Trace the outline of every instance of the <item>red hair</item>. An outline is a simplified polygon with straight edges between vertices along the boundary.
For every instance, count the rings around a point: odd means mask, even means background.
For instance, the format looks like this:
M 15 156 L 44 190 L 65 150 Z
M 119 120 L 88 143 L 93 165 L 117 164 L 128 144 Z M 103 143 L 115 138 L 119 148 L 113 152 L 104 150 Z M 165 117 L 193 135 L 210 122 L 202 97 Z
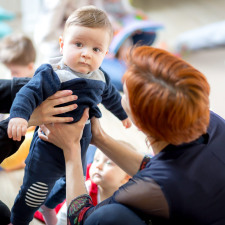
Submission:
M 128 58 L 128 69 L 124 75 L 123 80 L 126 84 L 132 116 L 140 129 L 148 136 L 154 137 L 157 140 L 165 141 L 172 144 L 177 145 L 183 143 L 192 141 L 196 139 L 206 132 L 209 122 L 209 94 L 210 88 L 205 76 L 186 62 L 166 51 L 148 46 L 143 46 L 132 49 Z

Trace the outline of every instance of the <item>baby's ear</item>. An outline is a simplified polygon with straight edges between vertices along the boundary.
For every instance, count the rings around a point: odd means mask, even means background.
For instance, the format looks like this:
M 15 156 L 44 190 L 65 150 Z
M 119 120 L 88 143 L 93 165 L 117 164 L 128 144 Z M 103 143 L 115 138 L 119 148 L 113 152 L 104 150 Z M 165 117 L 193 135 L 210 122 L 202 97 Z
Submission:
M 63 37 L 61 35 L 59 38 L 60 52 L 61 53 L 62 53 L 64 44 Z

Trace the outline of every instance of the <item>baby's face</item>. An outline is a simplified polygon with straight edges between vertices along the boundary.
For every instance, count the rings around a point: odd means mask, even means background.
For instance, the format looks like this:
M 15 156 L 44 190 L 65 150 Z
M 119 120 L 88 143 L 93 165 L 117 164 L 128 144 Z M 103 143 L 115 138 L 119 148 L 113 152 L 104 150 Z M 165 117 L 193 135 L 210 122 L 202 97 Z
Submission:
M 97 149 L 95 154 L 94 159 L 89 171 L 91 180 L 102 188 L 115 191 L 116 190 L 123 184 L 128 180 L 127 175 L 124 171 L 111 160 L 103 153 L 98 149 Z
M 60 50 L 63 55 L 63 59 L 65 64 L 71 68 L 71 69 L 80 73 L 87 74 L 92 71 L 94 71 L 99 68 L 108 50 L 110 40 L 110 36 L 106 29 L 100 28 L 91 28 L 79 26 L 70 26 L 65 32 L 63 37 L 60 40 Z

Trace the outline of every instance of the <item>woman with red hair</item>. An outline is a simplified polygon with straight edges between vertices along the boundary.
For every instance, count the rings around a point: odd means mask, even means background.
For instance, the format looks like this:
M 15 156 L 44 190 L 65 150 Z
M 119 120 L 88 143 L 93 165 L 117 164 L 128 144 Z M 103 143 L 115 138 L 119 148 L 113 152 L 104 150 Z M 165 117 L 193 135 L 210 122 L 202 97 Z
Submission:
M 225 225 L 224 207 L 225 203 L 225 120 L 209 110 L 209 85 L 203 74 L 181 59 L 165 51 L 151 47 L 135 47 L 128 57 L 128 68 L 123 78 L 124 86 L 124 95 L 122 99 L 122 105 L 133 122 L 146 136 L 155 154 L 150 160 L 149 156 L 144 156 L 133 150 L 123 142 L 115 140 L 103 131 L 97 118 L 92 119 L 92 132 L 93 136 L 92 143 L 99 148 L 125 171 L 133 177 L 109 198 L 94 207 L 90 197 L 85 189 L 80 152 L 80 140 L 85 123 L 88 118 L 88 109 L 86 109 L 80 121 L 74 124 L 60 124 L 41 126 L 43 133 L 39 132 L 39 137 L 54 144 L 63 149 L 66 164 L 67 188 L 68 218 L 69 224 L 82 224 L 86 225 L 95 224 L 137 225 L 152 224 L 206 224 Z
M 124 84 L 125 94 L 128 98 L 129 107 L 135 124 L 146 134 L 150 142 L 164 141 L 166 143 L 177 145 L 190 142 L 199 137 L 206 132 L 209 121 L 209 85 L 204 75 L 187 63 L 163 50 L 147 47 L 139 47 L 131 52 L 128 69 L 123 78 Z

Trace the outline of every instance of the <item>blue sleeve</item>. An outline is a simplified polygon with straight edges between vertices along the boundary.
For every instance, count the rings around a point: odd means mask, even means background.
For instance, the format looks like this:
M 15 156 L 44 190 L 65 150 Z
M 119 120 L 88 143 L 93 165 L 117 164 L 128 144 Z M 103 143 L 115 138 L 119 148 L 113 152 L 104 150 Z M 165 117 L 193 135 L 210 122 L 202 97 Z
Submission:
M 127 115 L 123 108 L 121 104 L 121 96 L 120 94 L 115 87 L 111 82 L 110 78 L 107 73 L 106 73 L 101 69 L 105 76 L 106 82 L 106 84 L 104 92 L 102 96 L 102 104 L 111 112 L 118 118 L 121 120 L 123 120 L 127 118 Z
M 13 118 L 18 117 L 23 118 L 27 120 L 29 120 L 30 116 L 35 108 L 39 105 L 47 98 L 53 94 L 60 89 L 60 81 L 57 75 L 49 64 L 42 64 L 36 71 L 33 78 L 24 86 L 23 86 L 17 94 L 13 102 L 12 106 L 10 110 L 10 118 Z

